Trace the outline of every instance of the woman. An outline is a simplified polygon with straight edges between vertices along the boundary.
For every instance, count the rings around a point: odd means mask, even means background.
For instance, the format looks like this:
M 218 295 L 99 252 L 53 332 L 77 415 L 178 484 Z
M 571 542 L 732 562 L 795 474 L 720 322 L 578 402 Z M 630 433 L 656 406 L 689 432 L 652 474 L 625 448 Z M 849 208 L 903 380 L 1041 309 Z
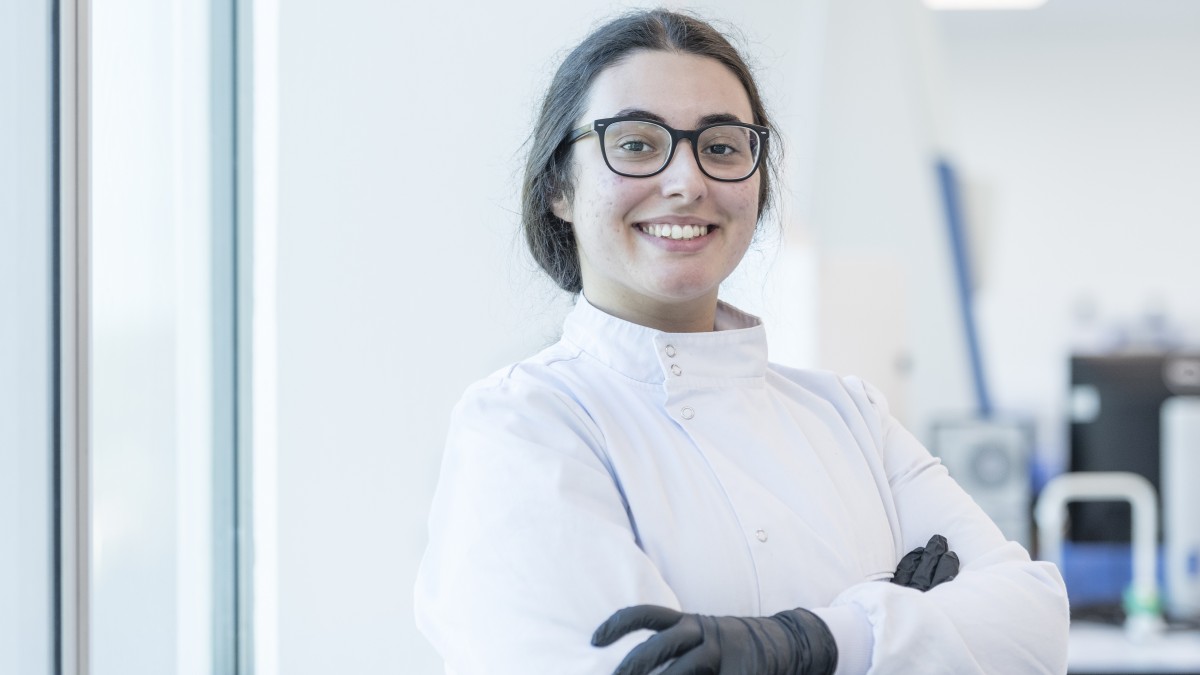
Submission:
M 765 163 L 772 129 L 752 76 L 738 52 L 712 27 L 687 15 L 653 10 L 624 16 L 596 30 L 567 57 L 550 86 L 534 133 L 524 192 L 524 225 L 533 256 L 564 290 L 580 294 L 559 343 L 469 388 L 454 413 L 416 593 L 418 623 L 455 673 L 646 673 L 675 658 L 667 673 L 1013 673 L 1065 672 L 1067 607 L 1061 576 L 1004 537 L 920 444 L 891 417 L 880 393 L 859 380 L 768 364 L 763 326 L 757 319 L 719 301 L 718 287 L 744 256 L 772 191 Z

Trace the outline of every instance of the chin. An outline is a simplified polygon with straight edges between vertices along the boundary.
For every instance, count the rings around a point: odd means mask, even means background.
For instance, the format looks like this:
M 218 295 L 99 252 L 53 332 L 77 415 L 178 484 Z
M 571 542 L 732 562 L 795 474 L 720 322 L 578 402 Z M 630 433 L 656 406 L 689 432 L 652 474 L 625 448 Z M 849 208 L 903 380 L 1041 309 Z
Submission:
M 719 286 L 710 282 L 701 284 L 691 284 L 681 283 L 660 285 L 656 290 L 656 294 L 664 302 L 681 304 L 695 301 L 710 297 L 716 294 Z
M 715 276 L 709 268 L 701 270 L 682 270 L 672 274 L 664 274 L 653 280 L 654 288 L 665 299 L 676 299 L 680 301 L 692 300 L 707 296 L 716 292 L 721 282 L 727 275 Z

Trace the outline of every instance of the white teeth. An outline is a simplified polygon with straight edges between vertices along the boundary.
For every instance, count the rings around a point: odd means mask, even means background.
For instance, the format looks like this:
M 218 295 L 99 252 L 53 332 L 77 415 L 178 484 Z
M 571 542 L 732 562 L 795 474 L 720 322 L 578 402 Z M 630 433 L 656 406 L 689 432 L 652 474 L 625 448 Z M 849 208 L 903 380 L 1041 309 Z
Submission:
M 687 240 L 707 235 L 712 227 L 708 225 L 676 225 L 655 223 L 641 225 L 641 230 L 647 234 L 663 238 L 680 239 Z

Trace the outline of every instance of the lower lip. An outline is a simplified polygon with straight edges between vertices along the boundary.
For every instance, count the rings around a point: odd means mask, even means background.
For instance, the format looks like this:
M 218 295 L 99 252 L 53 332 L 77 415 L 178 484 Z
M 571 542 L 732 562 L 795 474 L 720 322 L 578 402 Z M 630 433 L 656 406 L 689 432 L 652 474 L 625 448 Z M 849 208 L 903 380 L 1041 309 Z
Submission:
M 711 226 L 708 233 L 703 236 L 690 239 L 676 239 L 648 234 L 639 227 L 634 228 L 640 236 L 648 240 L 654 245 L 666 251 L 685 253 L 698 251 L 704 248 L 719 230 L 717 226 Z

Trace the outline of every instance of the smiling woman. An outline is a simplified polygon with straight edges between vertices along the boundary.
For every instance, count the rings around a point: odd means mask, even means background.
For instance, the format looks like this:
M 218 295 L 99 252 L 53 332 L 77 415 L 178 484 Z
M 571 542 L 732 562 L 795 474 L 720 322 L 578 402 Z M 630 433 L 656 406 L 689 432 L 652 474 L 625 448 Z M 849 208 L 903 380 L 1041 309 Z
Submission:
M 578 252 L 582 282 L 590 303 L 605 312 L 636 323 L 674 332 L 712 329 L 718 287 L 743 258 L 756 228 L 761 177 L 752 170 L 758 165 L 748 155 L 736 179 L 713 180 L 703 168 L 707 163 L 718 167 L 720 160 L 700 160 L 713 155 L 713 146 L 699 147 L 699 138 L 688 141 L 693 152 L 673 152 L 676 143 L 660 149 L 647 145 L 647 134 L 637 135 L 618 127 L 577 141 L 571 149 L 572 190 L 553 201 L 553 214 L 572 227 Z M 644 50 L 636 52 L 599 74 L 592 86 L 583 119 L 606 118 L 616 113 L 622 121 L 648 116 L 684 128 L 702 126 L 707 120 L 724 118 L 747 122 L 755 120 L 749 99 L 735 74 L 713 58 L 683 53 Z M 638 178 L 616 172 L 642 160 L 626 160 L 624 155 L 656 149 L 663 158 Z M 662 231 L 669 228 L 672 236 L 662 237 Z
M 743 59 L 718 31 L 690 15 L 657 10 L 626 15 L 597 29 L 566 57 L 545 98 L 526 170 L 523 223 L 534 258 L 577 301 L 556 344 L 471 386 L 454 410 L 416 593 L 417 622 L 454 673 L 609 673 L 644 675 L 674 659 L 666 674 L 752 674 L 1062 672 L 1066 662 L 1067 605 L 1059 572 L 1005 537 L 936 461 L 891 415 L 880 392 L 858 379 L 769 363 L 763 322 L 719 300 L 720 285 L 743 260 L 770 196 L 769 145 L 771 125 Z

